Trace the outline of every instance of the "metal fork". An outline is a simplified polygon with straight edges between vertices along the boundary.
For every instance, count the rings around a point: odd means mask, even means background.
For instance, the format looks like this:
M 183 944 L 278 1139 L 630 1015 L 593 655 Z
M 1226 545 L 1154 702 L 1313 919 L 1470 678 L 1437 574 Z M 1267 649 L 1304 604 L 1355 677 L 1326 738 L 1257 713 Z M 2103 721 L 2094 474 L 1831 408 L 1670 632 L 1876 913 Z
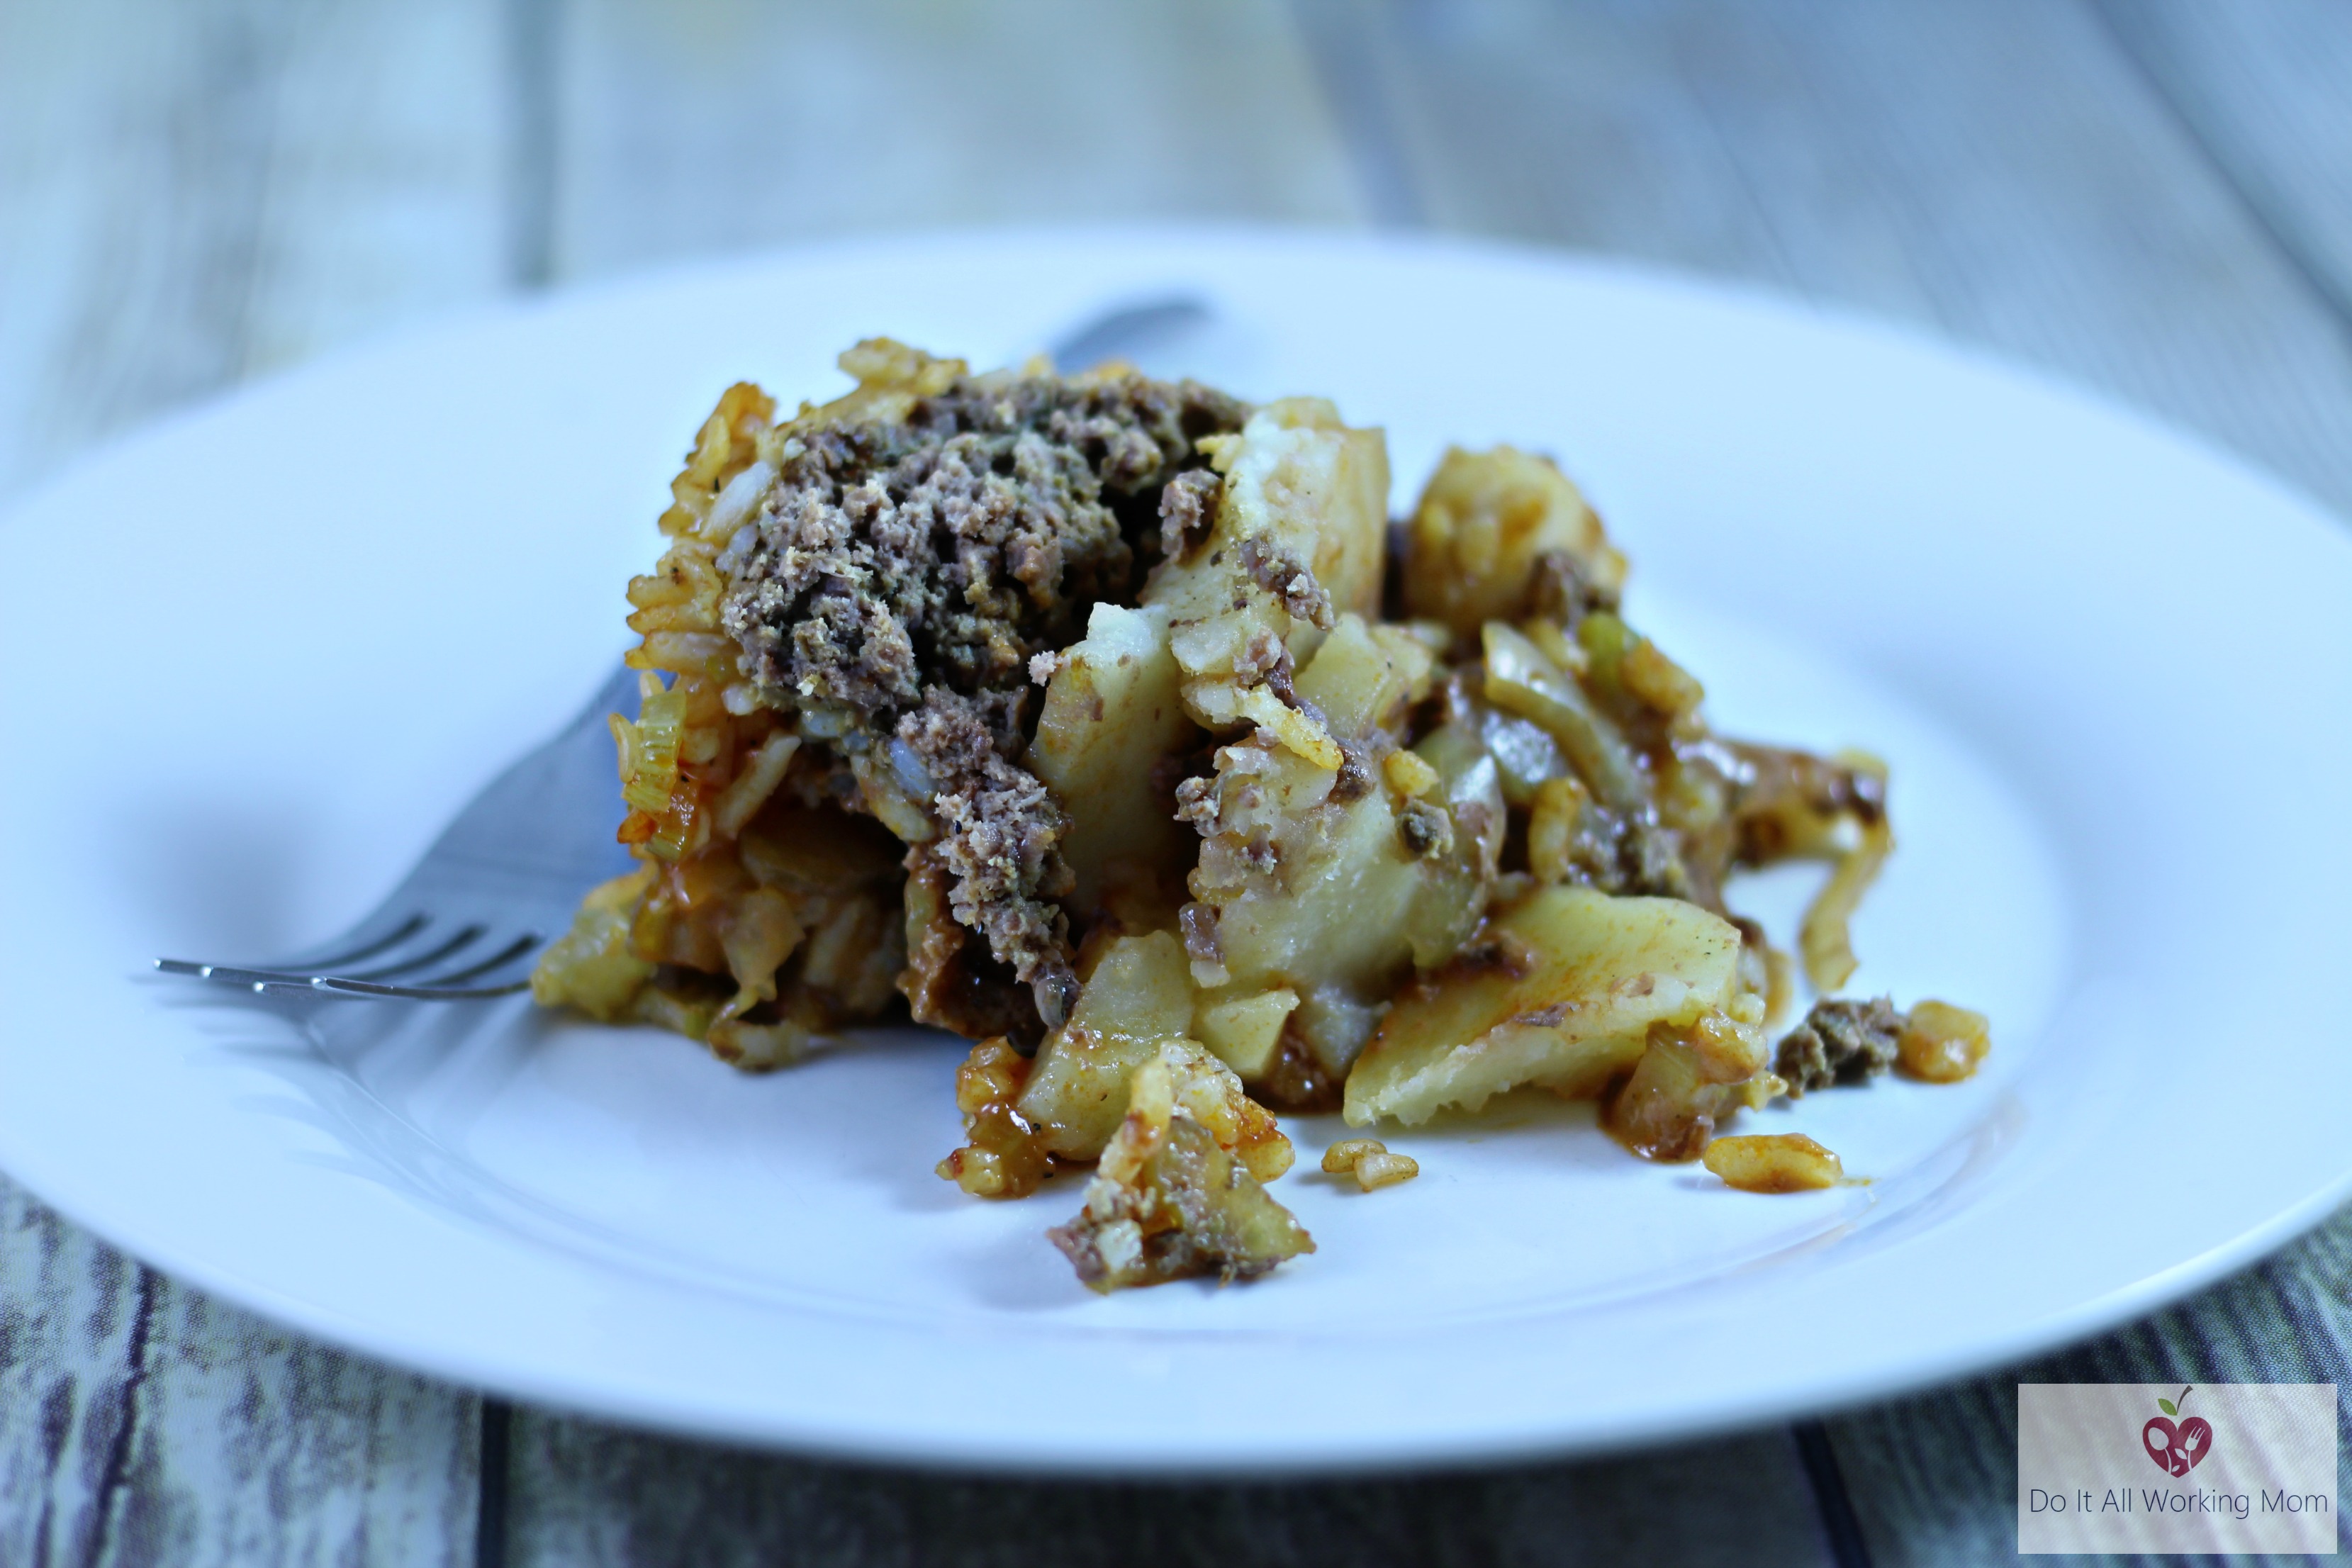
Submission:
M 529 963 L 554 935 L 568 929 L 581 896 L 593 884 L 627 871 L 635 862 L 613 839 L 619 796 L 606 714 L 637 712 L 637 677 L 624 669 L 565 731 L 514 764 L 466 807 L 388 899 L 341 936 L 289 959 L 247 965 L 157 958 L 155 969 L 262 993 L 310 992 L 352 996 L 447 1001 L 493 998 L 527 988 Z M 1046 351 L 1056 365 L 1075 371 L 1116 357 L 1168 348 L 1211 319 L 1210 307 L 1189 294 L 1168 294 L 1116 303 L 1056 335 Z
M 529 964 L 550 940 L 568 929 L 580 898 L 592 885 L 628 870 L 634 862 L 614 838 L 621 806 L 607 714 L 637 712 L 637 676 L 623 669 L 563 731 L 514 763 L 467 805 L 386 900 L 341 935 L 289 958 L 251 964 L 212 963 L 169 958 L 153 961 L 157 970 L 266 993 L 299 990 L 347 995 L 447 1001 L 491 998 L 526 988 Z

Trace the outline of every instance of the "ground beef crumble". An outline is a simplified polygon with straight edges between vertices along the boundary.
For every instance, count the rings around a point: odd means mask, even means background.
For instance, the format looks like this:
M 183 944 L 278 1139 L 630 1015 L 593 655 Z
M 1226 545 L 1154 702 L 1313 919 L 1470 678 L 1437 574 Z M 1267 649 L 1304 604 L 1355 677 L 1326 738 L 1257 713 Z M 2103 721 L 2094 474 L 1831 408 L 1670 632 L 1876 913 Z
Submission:
M 1075 990 L 1065 920 L 1050 902 L 1069 882 L 1057 846 L 1066 826 L 1050 795 L 1023 766 L 1022 711 L 1009 694 L 1026 686 L 1032 660 L 1075 641 L 1094 602 L 1130 603 L 1148 557 L 1159 553 L 1164 513 L 1180 538 L 1217 491 L 1195 445 L 1200 437 L 1239 430 L 1247 406 L 1202 386 L 1124 375 L 1075 383 L 1050 376 L 966 378 L 893 416 L 857 415 L 791 430 L 773 485 L 740 548 L 721 614 L 761 700 L 779 710 L 821 716 L 805 732 L 836 735 L 833 748 L 856 752 L 897 738 L 929 771 L 952 914 L 1034 991 L 1039 1013 L 1054 1022 Z
M 1185 951 L 1192 961 L 1222 968 L 1224 960 L 1217 910 L 1212 906 L 1197 902 L 1188 902 L 1180 909 L 1179 921 Z
M 1070 892 L 1074 879 L 1056 847 L 1068 824 L 1045 784 L 1009 759 L 1020 744 L 1020 690 L 971 697 L 934 687 L 925 694 L 922 707 L 900 718 L 896 735 L 914 753 L 934 785 L 931 809 L 941 828 L 937 853 L 954 879 L 948 900 L 955 921 L 986 938 L 992 952 L 1035 992 L 1040 1016 L 1050 1026 L 1062 1021 L 1079 987 L 1069 961 L 1066 916 L 1049 900 Z
M 1444 809 L 1421 801 L 1412 801 L 1405 805 L 1399 818 L 1400 836 L 1410 853 L 1421 858 L 1439 858 L 1452 853 L 1454 839 L 1451 819 Z
M 1222 479 L 1211 469 L 1197 468 L 1180 473 L 1164 487 L 1160 504 L 1162 553 L 1169 559 L 1181 561 L 1206 538 L 1212 530 L 1223 486 Z
M 1291 616 L 1328 631 L 1337 623 L 1328 596 L 1307 567 L 1291 556 L 1267 547 L 1255 535 L 1240 542 L 1239 564 L 1260 587 L 1280 598 Z
M 1783 1038 L 1777 1049 L 1773 1070 L 1788 1083 L 1790 1098 L 1840 1084 L 1860 1084 L 1888 1070 L 1895 1061 L 1898 1037 L 1907 1020 L 1886 997 L 1863 1002 L 1830 998 L 1816 1003 L 1803 1023 Z
M 1213 776 L 1189 777 L 1180 783 L 1175 790 L 1176 819 L 1192 826 L 1204 837 L 1213 835 L 1216 830 L 1220 808 L 1216 781 Z
M 1343 760 L 1336 773 L 1328 799 L 1335 803 L 1347 804 L 1369 795 L 1375 786 L 1377 763 L 1370 748 L 1362 742 L 1342 739 L 1338 742 Z
M 903 419 L 849 419 L 794 432 L 748 555 L 731 584 L 723 616 L 764 697 L 789 705 L 821 703 L 866 713 L 913 707 L 931 683 L 971 693 L 1005 682 L 1012 668 L 1074 639 L 1092 602 L 1129 598 L 1139 546 L 1155 538 L 1162 489 L 1200 464 L 1192 445 L 1202 435 L 1238 430 L 1245 406 L 1202 386 L 1128 376 L 1076 384 L 1048 376 L 961 382 L 941 395 L 917 401 Z

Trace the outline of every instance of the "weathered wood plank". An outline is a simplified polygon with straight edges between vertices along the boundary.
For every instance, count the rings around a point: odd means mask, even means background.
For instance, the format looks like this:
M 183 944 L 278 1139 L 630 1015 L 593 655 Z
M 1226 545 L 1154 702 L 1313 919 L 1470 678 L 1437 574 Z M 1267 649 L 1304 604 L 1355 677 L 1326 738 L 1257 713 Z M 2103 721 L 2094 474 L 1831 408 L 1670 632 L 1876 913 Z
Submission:
M 133 1415 L 101 1563 L 470 1563 L 474 1558 L 478 1406 L 472 1396 L 292 1336 L 151 1272 L 152 1307 Z
M 554 273 L 571 279 L 661 258 L 903 226 L 1190 216 L 1349 221 L 1359 213 L 1345 152 L 1280 0 L 1092 5 L 1075 0 L 979 7 L 955 0 L 883 0 L 856 6 L 708 0 L 656 7 L 615 0 L 578 0 L 561 19 Z
M 1412 1479 L 1249 1486 L 1044 1483 L 951 1478 L 797 1460 L 638 1436 L 588 1423 L 516 1412 L 508 1561 L 513 1564 L 764 1563 L 789 1549 L 795 1563 L 852 1568 L 911 1563 L 953 1568 L 1198 1563 L 1223 1568 L 1255 1564 L 1675 1563 L 1826 1563 L 1810 1490 L 1787 1436 L 1773 1433 L 1594 1463 Z
M 2192 134 L 2282 247 L 2331 303 L 2343 331 L 2352 334 L 2352 9 L 2328 0 L 2268 0 L 2259 5 L 2210 5 L 2189 0 L 2098 0 L 2100 14 L 2117 39 L 2185 120 Z
M 205 393 L 424 310 L 494 292 L 506 280 L 504 45 L 497 0 L 362 0 L 325 7 L 282 0 L 215 0 L 158 7 L 130 0 L 5 0 L 0 6 L 0 496 L 20 488 L 91 440 Z
M 2326 302 L 2267 234 L 2090 11 L 2079 5 L 2011 0 L 1958 6 L 1840 0 L 1798 6 L 1722 7 L 1697 0 L 1606 0 L 1573 7 L 1516 0 L 1410 5 L 1372 0 L 1310 0 L 1342 12 L 1379 79 L 1416 203 L 1433 225 L 1576 245 L 1774 283 L 1822 300 L 1916 322 L 2056 370 L 2216 437 L 2352 513 L 2352 359 Z
M 323 1562 L 395 1564 L 472 1561 L 478 1410 L 473 1397 L 294 1338 L 122 1258 L 0 1178 L 0 1562 L 28 1564 L 240 1564 Z
M 213 0 L 158 8 L 127 0 L 0 0 L 0 495 L 22 487 L 97 438 L 170 406 L 423 310 L 492 292 L 504 284 L 503 42 L 496 0 L 352 0 L 326 8 L 281 0 Z M 449 1563 L 472 1556 L 478 1403 L 470 1396 L 306 1343 L 130 1262 L 0 1182 L 0 1563 Z
M 152 1277 L 58 1217 L 0 1177 L 0 1561 L 19 1564 L 90 1562 L 104 1536 L 112 1497 L 118 1490 L 153 1288 Z

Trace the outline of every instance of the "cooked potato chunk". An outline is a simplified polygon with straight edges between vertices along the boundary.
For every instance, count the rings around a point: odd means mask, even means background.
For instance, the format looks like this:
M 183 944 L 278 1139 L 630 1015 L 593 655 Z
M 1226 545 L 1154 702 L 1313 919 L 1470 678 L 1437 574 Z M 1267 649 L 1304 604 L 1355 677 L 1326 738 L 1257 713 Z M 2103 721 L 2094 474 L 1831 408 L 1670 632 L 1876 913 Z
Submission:
M 1197 1110 L 1223 1105 L 1229 1072 L 1196 1049 L 1169 1047 L 1135 1070 L 1127 1110 L 1087 1189 L 1084 1207 L 1069 1225 L 1048 1233 L 1088 1287 L 1099 1292 L 1212 1273 L 1227 1281 L 1252 1278 L 1315 1247 L 1310 1235 L 1264 1188 L 1251 1166 L 1249 1149 L 1229 1150 Z
M 1382 1005 L 1416 962 L 1441 963 L 1476 926 L 1486 889 L 1480 837 L 1444 805 L 1402 801 L 1370 774 L 1341 788 L 1348 775 L 1324 772 L 1286 749 L 1251 741 L 1223 748 L 1217 757 L 1216 817 L 1192 879 L 1195 981 L 1240 994 L 1285 988 L 1300 998 L 1290 1022 L 1330 1072 L 1344 1073 L 1370 1035 Z M 1416 843 L 1409 828 L 1424 815 L 1435 826 Z
M 1990 1047 L 1989 1020 L 1982 1014 L 1937 1001 L 1925 1000 L 1913 1006 L 1897 1041 L 1897 1064 L 1906 1075 L 1932 1083 L 1959 1082 L 1973 1075 Z
M 1034 1190 L 1052 1170 L 1055 1161 L 1014 1107 L 1033 1064 L 1000 1037 L 978 1043 L 957 1072 L 956 1100 L 965 1122 L 967 1143 L 940 1161 L 934 1172 L 973 1196 L 1018 1198 Z
M 1296 679 L 1297 695 L 1322 710 L 1328 731 L 1339 739 L 1359 739 L 1394 721 L 1400 706 L 1425 693 L 1433 659 L 1426 647 L 1398 627 L 1369 626 L 1360 615 L 1345 614 Z
M 1249 1100 L 1235 1072 L 1187 1036 L 1195 1004 L 1181 950 L 1172 936 L 1163 932 L 1118 940 L 1110 944 L 1088 979 L 1070 1022 L 1047 1037 L 1023 1079 L 1012 1110 L 1045 1153 L 1068 1163 L 1097 1158 L 1126 1114 L 1131 1077 L 1148 1060 L 1186 1063 L 1181 1084 L 1187 1111 L 1261 1179 L 1270 1180 L 1289 1166 L 1293 1152 L 1269 1112 Z
M 1043 710 L 1026 757 L 1031 769 L 1062 804 L 1070 820 L 1059 847 L 1075 876 L 1074 903 L 1082 911 L 1118 907 L 1123 900 L 1164 903 L 1171 916 L 1193 848 L 1192 837 L 1170 815 L 1159 774 L 1165 759 L 1189 748 L 1199 732 L 1181 704 L 1178 668 L 1168 647 L 1168 611 L 1161 606 L 1131 610 L 1099 603 L 1091 609 L 1087 637 L 1062 654 L 1047 686 Z M 1146 914 L 1134 924 L 1155 924 Z
M 1087 981 L 1069 1022 L 1043 1042 L 1015 1107 L 1018 1113 L 1037 1133 L 1045 1151 L 1066 1161 L 1095 1159 L 1115 1131 L 1125 1109 L 1128 1078 L 1166 1041 L 1184 1038 L 1192 1024 L 1193 1001 L 1181 948 L 1172 935 L 1161 932 L 1114 941 Z
M 1433 660 L 1424 645 L 1396 627 L 1371 627 L 1351 614 L 1342 617 L 1296 680 L 1297 694 L 1321 713 L 1332 739 L 1348 752 L 1344 767 L 1328 771 L 1294 748 L 1254 737 L 1219 749 L 1212 788 L 1199 802 L 1205 840 L 1190 883 L 1196 903 L 1185 915 L 1195 983 L 1224 998 L 1285 992 L 1297 999 L 1287 1024 L 1330 1075 L 1344 1075 L 1370 1036 L 1391 993 L 1413 966 L 1440 963 L 1474 931 L 1483 912 L 1505 817 L 1492 766 L 1476 755 L 1409 762 L 1399 772 L 1420 787 L 1411 796 L 1394 788 L 1380 758 L 1397 753 L 1391 730 L 1406 705 L 1425 694 Z M 1228 1058 L 1255 1080 L 1273 1059 L 1270 1040 L 1265 1053 Z
M 1645 1157 L 1670 1163 L 1697 1157 L 1719 1122 L 1738 1109 L 1758 1107 L 1787 1087 L 1776 1075 L 1764 1071 L 1764 1051 L 1759 1028 L 1763 1003 L 1748 995 L 1735 1003 L 1743 1018 L 1712 1009 L 1687 1023 L 1656 1022 L 1650 1026 L 1644 1048 L 1631 1075 L 1607 1105 L 1606 1121 L 1610 1131 L 1632 1151 Z
M 1233 996 L 1202 995 L 1195 1012 L 1195 1028 L 1199 1037 L 1221 1058 L 1246 1081 L 1261 1079 L 1274 1065 L 1284 1024 L 1299 1005 L 1298 994 L 1287 987 L 1276 987 Z
M 1564 556 L 1590 584 L 1614 595 L 1626 574 L 1622 557 L 1608 544 L 1599 519 L 1576 488 L 1549 459 L 1502 447 L 1481 454 L 1451 447 L 1424 490 L 1408 531 L 1405 595 L 1409 614 L 1443 620 L 1466 638 L 1490 619 L 1515 620 L 1533 608 L 1539 565 L 1547 555 Z
M 1594 1096 L 1636 1064 L 1654 1023 L 1686 1024 L 1738 1002 L 1740 933 L 1726 921 L 1686 902 L 1657 898 L 1613 898 L 1584 889 L 1562 887 L 1536 893 L 1492 924 L 1486 940 L 1399 1000 L 1347 1082 L 1345 1113 L 1350 1125 L 1366 1126 L 1384 1118 L 1415 1124 L 1449 1107 L 1475 1110 L 1493 1095 L 1534 1083 L 1572 1097 Z
M 1203 440 L 1223 481 L 1214 521 L 1206 538 L 1160 567 L 1141 595 L 1144 605 L 1164 606 L 1171 615 L 1171 649 L 1181 672 L 1183 699 L 1198 721 L 1218 731 L 1246 721 L 1275 731 L 1289 747 L 1329 770 L 1342 762 L 1337 745 L 1314 719 L 1285 700 L 1268 679 L 1313 655 L 1341 612 L 1376 613 L 1382 564 L 1388 479 L 1384 442 L 1379 430 L 1349 430 L 1327 401 L 1299 398 L 1271 404 L 1253 415 L 1239 436 Z

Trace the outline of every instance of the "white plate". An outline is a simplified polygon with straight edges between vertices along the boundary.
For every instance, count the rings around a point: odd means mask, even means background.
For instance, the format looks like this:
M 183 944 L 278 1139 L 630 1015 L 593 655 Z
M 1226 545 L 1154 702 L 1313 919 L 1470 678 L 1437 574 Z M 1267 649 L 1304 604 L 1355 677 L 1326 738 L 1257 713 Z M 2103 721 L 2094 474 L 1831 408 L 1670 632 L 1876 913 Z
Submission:
M 498 310 L 261 385 L 87 462 L 13 516 L 1 810 L 18 843 L 0 952 L 0 1163 L 63 1211 L 157 1265 L 309 1332 L 439 1375 L 614 1417 L 826 1451 L 1034 1469 L 1262 1472 L 1560 1452 L 1693 1432 L 1878 1395 L 2043 1348 L 2166 1302 L 2314 1224 L 2347 1186 L 2347 1033 L 2352 546 L 2305 503 L 2191 442 L 2027 376 L 1883 331 L 1675 280 L 1475 247 L 1189 231 L 925 238 L 809 252 Z M 1402 502 L 1448 440 L 1550 448 L 1587 485 L 1635 564 L 1631 612 L 1706 679 L 1724 729 L 1889 756 L 1902 848 L 1857 926 L 1862 986 L 1988 1009 L 1998 1048 L 1974 1082 L 1826 1093 L 1749 1123 L 1817 1133 L 1870 1185 L 1767 1199 L 1622 1155 L 1579 1111 L 1517 1103 L 1484 1121 L 1391 1139 L 1423 1163 L 1418 1182 L 1365 1197 L 1313 1173 L 1334 1124 L 1299 1121 L 1300 1164 L 1279 1186 L 1321 1248 L 1258 1284 L 1088 1296 L 1039 1233 L 1076 1209 L 1075 1182 L 1003 1206 L 965 1201 L 929 1170 L 957 1139 L 950 1041 L 902 1034 L 764 1079 L 742 1078 L 676 1038 L 498 1014 L 423 1013 L 366 1050 L 331 1060 L 282 1024 L 136 973 L 160 951 L 247 956 L 326 934 L 368 908 L 482 781 L 572 712 L 625 645 L 620 584 L 652 558 L 666 480 L 719 389 L 748 374 L 788 399 L 835 389 L 833 353 L 875 331 L 997 363 L 1104 302 L 1177 285 L 1218 310 L 1193 367 L 1248 395 L 1318 392 L 1390 431 Z M 1750 889 L 1786 928 L 1802 877 Z

